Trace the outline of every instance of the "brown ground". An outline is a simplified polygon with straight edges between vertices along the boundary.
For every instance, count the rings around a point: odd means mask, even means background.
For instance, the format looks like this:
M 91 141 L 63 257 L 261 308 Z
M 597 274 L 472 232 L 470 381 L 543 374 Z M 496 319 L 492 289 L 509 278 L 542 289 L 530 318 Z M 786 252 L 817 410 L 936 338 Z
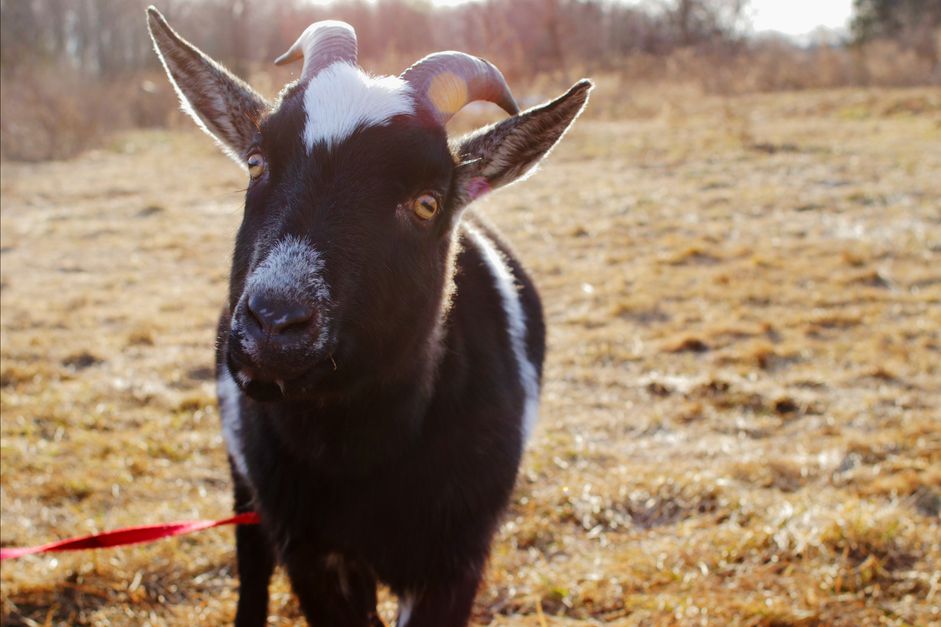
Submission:
M 939 624 L 941 612 L 941 100 L 938 90 L 817 92 L 719 99 L 675 89 L 636 93 L 602 82 L 589 119 L 582 119 L 536 177 L 484 200 L 479 208 L 504 230 L 537 278 L 548 311 L 550 349 L 541 419 L 477 603 L 476 621 L 497 625 L 686 624 Z M 230 243 L 239 220 L 242 173 L 196 133 L 140 132 L 115 138 L 112 145 L 68 162 L 2 167 L 2 543 L 19 545 L 133 524 L 228 515 L 231 497 L 211 378 L 213 324 L 225 287 Z M 232 533 L 228 528 L 126 549 L 23 558 L 2 567 L 3 624 L 213 624 L 231 620 L 236 601 Z M 272 624 L 295 624 L 298 612 L 284 578 L 277 577 L 272 598 Z

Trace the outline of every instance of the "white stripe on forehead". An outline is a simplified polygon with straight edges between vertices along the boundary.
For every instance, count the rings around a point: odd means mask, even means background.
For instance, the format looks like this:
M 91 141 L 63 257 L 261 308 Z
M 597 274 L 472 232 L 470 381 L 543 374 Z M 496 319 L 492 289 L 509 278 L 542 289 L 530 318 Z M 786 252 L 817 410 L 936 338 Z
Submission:
M 337 62 L 318 73 L 307 85 L 304 96 L 306 118 L 303 139 L 309 155 L 316 143 L 323 142 L 329 147 L 347 138 L 360 126 L 381 126 L 387 124 L 392 117 L 403 114 L 414 114 L 415 107 L 411 86 L 400 78 L 391 76 L 373 77 L 346 62 Z

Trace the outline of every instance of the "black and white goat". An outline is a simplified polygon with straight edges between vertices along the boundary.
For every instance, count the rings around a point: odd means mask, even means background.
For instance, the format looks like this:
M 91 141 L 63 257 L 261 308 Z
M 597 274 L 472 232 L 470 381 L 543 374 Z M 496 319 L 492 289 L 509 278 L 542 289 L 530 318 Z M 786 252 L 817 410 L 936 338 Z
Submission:
M 466 624 L 487 557 L 491 538 L 511 494 L 524 445 L 536 418 L 544 352 L 544 325 L 540 301 L 532 281 L 497 233 L 464 208 L 475 198 L 527 174 L 555 144 L 584 107 L 592 83 L 583 79 L 555 101 L 520 113 L 501 73 L 488 62 L 459 52 L 433 53 L 397 76 L 373 77 L 358 69 L 354 29 L 338 21 L 312 24 L 278 63 L 304 58 L 302 74 L 271 104 L 174 32 L 155 8 L 149 8 L 149 27 L 156 49 L 185 109 L 250 175 L 241 227 L 236 237 L 228 301 L 218 326 L 217 373 L 223 428 L 234 478 L 236 511 L 257 511 L 262 525 L 236 530 L 240 591 L 236 624 L 265 624 L 269 580 L 276 561 L 283 562 L 307 620 L 314 625 L 382 625 L 376 611 L 376 582 L 383 581 L 399 596 L 398 625 L 443 627 Z M 450 145 L 443 124 L 473 99 L 495 102 L 512 116 Z

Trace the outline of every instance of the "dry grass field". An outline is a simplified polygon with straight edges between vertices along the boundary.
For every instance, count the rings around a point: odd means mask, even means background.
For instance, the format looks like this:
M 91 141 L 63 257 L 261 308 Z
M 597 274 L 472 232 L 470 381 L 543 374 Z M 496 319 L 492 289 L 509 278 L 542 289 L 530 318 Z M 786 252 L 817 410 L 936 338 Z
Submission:
M 506 233 L 534 274 L 547 306 L 550 345 L 541 417 L 476 605 L 475 621 L 495 625 L 941 625 L 941 143 L 941 90 L 803 92 L 721 98 L 673 87 L 640 92 L 603 80 L 590 110 L 535 177 L 485 199 L 476 206 Z M 2 167 L 2 543 L 19 545 L 135 524 L 228 515 L 229 484 L 211 373 L 214 322 L 224 295 L 231 241 L 240 218 L 242 173 L 195 132 L 127 133 L 71 161 Z M 31 557 L 2 564 L 3 625 L 212 625 L 232 620 L 236 601 L 233 536 L 230 528 L 125 549 Z M 278 575 L 273 588 L 271 625 L 297 624 L 300 616 L 285 579 Z M 394 602 L 383 596 L 383 615 L 394 616 Z

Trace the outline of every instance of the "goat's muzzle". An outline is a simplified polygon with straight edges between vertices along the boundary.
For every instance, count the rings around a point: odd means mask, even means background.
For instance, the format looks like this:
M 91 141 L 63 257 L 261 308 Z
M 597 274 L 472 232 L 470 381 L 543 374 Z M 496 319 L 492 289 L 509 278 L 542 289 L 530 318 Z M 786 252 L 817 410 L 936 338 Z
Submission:
M 286 394 L 291 382 L 302 377 L 323 360 L 330 360 L 321 350 L 322 316 L 316 308 L 307 303 L 262 292 L 247 295 L 240 302 L 233 315 L 228 343 L 227 360 L 234 378 L 250 395 L 262 397 L 257 400 L 272 400 Z

